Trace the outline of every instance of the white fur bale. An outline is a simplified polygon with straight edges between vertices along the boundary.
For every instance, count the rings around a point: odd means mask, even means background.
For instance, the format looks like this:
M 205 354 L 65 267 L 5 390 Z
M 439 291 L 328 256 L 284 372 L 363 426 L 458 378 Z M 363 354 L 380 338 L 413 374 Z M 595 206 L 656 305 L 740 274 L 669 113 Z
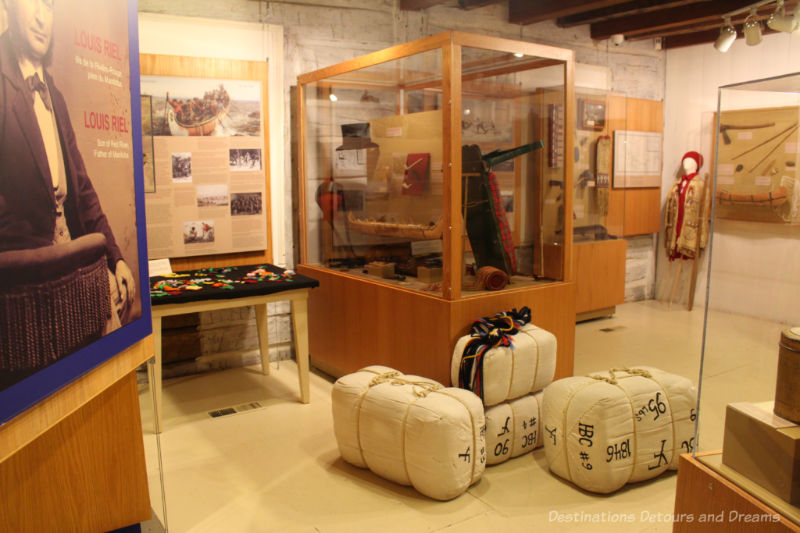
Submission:
M 481 478 L 485 467 L 485 422 L 483 408 L 479 398 L 469 391 L 444 387 L 435 381 L 411 375 L 404 375 L 388 367 L 372 366 L 337 379 L 332 392 L 334 431 L 343 460 L 356 466 L 369 469 L 375 474 L 403 485 L 411 485 L 422 494 L 438 500 L 448 500 L 460 495 Z
M 555 373 L 557 345 L 556 337 L 551 333 L 532 324 L 526 324 L 520 328 L 519 332 L 511 336 L 511 346 L 497 346 L 489 349 L 482 359 L 483 401 L 485 406 L 491 406 L 541 390 L 552 381 Z M 459 386 L 459 374 L 465 347 L 474 337 L 466 334 L 457 341 L 451 362 L 451 381 L 454 386 Z M 473 365 L 471 379 L 473 383 L 479 365 Z M 475 388 L 469 384 L 460 385 L 475 392 Z
M 566 378 L 553 383 L 544 390 L 543 433 L 547 462 L 552 472 L 586 490 L 599 493 L 610 493 L 629 483 L 653 478 L 668 469 L 677 469 L 679 454 L 692 451 L 697 392 L 690 380 L 649 367 L 639 367 L 625 370 L 611 370 L 608 374 Z
M 541 419 L 542 391 L 492 406 L 485 409 L 486 427 L 487 464 L 492 465 L 498 464 L 527 453 L 541 446 L 543 441 L 540 429 Z

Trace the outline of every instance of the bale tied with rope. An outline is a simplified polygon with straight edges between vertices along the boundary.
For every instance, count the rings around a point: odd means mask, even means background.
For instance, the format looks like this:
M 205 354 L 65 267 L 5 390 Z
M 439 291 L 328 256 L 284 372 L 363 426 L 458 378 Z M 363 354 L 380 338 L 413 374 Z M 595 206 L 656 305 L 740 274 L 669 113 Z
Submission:
M 451 382 L 459 387 L 475 392 L 487 407 L 541 390 L 554 378 L 556 362 L 557 342 L 553 334 L 530 323 L 532 313 L 527 306 L 520 309 L 500 313 L 490 318 L 481 318 L 473 323 L 470 334 L 462 337 L 457 341 L 451 361 Z
M 612 369 L 607 373 L 558 380 L 545 388 L 542 426 L 547 463 L 552 472 L 588 491 L 599 493 L 611 493 L 630 483 L 651 479 L 665 471 L 677 469 L 679 454 L 693 451 L 697 392 L 690 380 L 650 367 Z
M 387 367 L 371 366 L 337 379 L 332 392 L 332 400 L 334 431 L 342 458 L 352 465 L 370 470 L 378 476 L 403 485 L 410 485 L 424 495 L 437 500 L 450 500 L 460 495 L 481 478 L 486 465 L 484 412 L 480 399 L 469 391 L 445 387 L 430 379 L 404 374 Z
M 499 464 L 530 452 L 543 445 L 541 426 L 542 391 L 534 394 L 529 394 L 485 409 L 486 424 L 487 464 L 492 465 Z

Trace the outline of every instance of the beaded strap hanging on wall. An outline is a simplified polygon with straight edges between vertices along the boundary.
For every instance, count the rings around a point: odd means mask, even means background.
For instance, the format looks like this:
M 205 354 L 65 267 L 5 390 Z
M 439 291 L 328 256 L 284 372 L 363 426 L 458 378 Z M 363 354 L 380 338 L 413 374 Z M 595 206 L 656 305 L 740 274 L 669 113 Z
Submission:
M 483 369 L 484 356 L 492 348 L 498 346 L 513 347 L 512 337 L 519 331 L 521 327 L 529 323 L 531 319 L 531 310 L 526 306 L 519 310 L 515 309 L 499 313 L 493 317 L 477 319 L 472 325 L 470 336 L 472 337 L 465 346 L 462 356 L 459 370 L 458 387 L 469 390 L 475 393 L 483 400 L 484 396 Z

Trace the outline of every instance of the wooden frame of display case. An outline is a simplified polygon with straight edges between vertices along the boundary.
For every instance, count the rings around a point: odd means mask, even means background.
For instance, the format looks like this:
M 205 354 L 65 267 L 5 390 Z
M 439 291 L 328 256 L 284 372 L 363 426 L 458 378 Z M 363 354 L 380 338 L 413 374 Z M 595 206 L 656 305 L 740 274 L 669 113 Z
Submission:
M 312 293 L 309 303 L 309 341 L 312 364 L 336 377 L 372 364 L 379 364 L 449 383 L 451 353 L 458 337 L 467 333 L 473 319 L 517 307 L 528 306 L 532 309 L 532 322 L 554 333 L 558 340 L 557 378 L 571 375 L 573 370 L 575 307 L 572 255 L 572 217 L 564 216 L 563 243 L 556 248 L 560 281 L 504 289 L 500 291 L 465 294 L 460 266 L 463 250 L 461 133 L 462 81 L 472 79 L 471 73 L 462 77 L 462 47 L 473 48 L 535 57 L 523 70 L 558 65 L 564 65 L 565 114 L 564 145 L 566 155 L 572 153 L 575 109 L 574 86 L 574 52 L 567 49 L 452 31 L 442 33 L 393 47 L 299 76 L 297 93 L 299 234 L 300 254 L 297 270 L 320 281 L 320 287 Z M 323 82 L 328 78 L 394 60 L 433 50 L 442 50 L 441 76 L 443 127 L 443 268 L 442 293 L 432 294 L 309 264 L 306 204 L 306 133 L 305 85 Z M 572 213 L 572 160 L 565 156 L 564 213 Z M 489 70 L 493 76 L 516 71 L 505 67 Z

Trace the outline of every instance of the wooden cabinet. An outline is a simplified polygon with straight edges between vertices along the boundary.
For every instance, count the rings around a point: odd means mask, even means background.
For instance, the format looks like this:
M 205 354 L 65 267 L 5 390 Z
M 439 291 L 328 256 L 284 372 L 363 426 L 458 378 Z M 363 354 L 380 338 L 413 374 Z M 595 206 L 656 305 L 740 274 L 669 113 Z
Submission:
M 615 306 L 624 302 L 625 290 L 626 255 L 627 243 L 623 238 L 579 243 L 575 243 L 573 249 L 574 270 L 575 274 L 576 310 L 578 320 L 593 318 L 612 314 Z
M 450 358 L 457 338 L 466 333 L 475 318 L 529 305 L 534 323 L 553 332 L 558 339 L 558 377 L 572 374 L 575 318 L 572 249 L 572 199 L 572 154 L 574 114 L 574 51 L 459 32 L 445 32 L 302 75 L 298 77 L 298 186 L 300 258 L 297 271 L 321 281 L 309 300 L 310 352 L 313 364 L 337 376 L 376 363 L 449 383 Z M 469 210 L 483 202 L 491 204 L 501 229 L 505 218 L 517 265 L 505 289 L 489 292 L 470 266 L 482 267 L 475 235 L 469 232 Z M 462 146 L 477 145 L 482 154 L 535 144 L 540 139 L 545 144 L 491 168 L 493 177 L 462 160 Z M 442 282 L 429 283 L 416 276 L 418 266 L 442 269 Z M 474 179 L 486 180 L 489 197 L 472 197 Z M 541 87 L 563 86 L 548 103 L 540 97 Z M 369 263 L 382 262 L 382 277 L 370 275 Z M 395 276 L 385 274 L 386 262 L 395 264 Z

